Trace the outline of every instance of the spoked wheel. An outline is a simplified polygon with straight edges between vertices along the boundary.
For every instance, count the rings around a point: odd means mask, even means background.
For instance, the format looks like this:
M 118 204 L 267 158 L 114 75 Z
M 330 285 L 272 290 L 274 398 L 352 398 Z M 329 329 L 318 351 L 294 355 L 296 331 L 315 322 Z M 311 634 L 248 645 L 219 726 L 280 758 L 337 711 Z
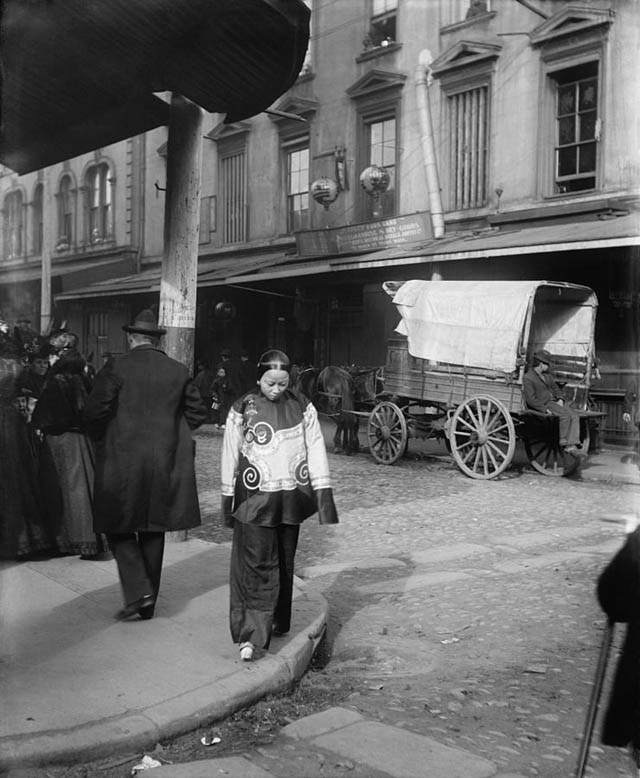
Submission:
M 569 454 L 565 454 L 560 447 L 558 442 L 557 425 L 555 434 L 549 434 L 549 425 L 530 425 L 524 438 L 525 451 L 532 467 L 538 472 L 546 476 L 559 477 L 570 475 L 580 467 L 580 459 Z M 588 451 L 590 440 L 588 428 L 584 425 L 581 437 L 582 451 Z
M 516 441 L 515 427 L 509 411 L 497 400 L 488 396 L 475 396 L 461 404 L 456 410 L 452 418 L 449 431 L 449 440 L 453 456 L 460 469 L 468 476 L 478 479 L 488 479 L 496 477 L 508 467 L 514 456 Z
M 394 463 L 405 453 L 408 442 L 408 436 L 406 420 L 400 408 L 395 404 L 389 401 L 383 401 L 375 406 L 368 419 L 368 436 L 370 452 L 377 462 L 389 465 Z

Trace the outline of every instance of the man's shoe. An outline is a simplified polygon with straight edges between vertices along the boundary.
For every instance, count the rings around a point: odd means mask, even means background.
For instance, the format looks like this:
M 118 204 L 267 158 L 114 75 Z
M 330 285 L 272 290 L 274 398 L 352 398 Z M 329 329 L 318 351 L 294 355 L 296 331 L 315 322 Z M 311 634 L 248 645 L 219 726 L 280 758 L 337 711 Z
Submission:
M 116 613 L 115 618 L 118 620 L 126 620 L 138 614 L 142 619 L 149 620 L 153 615 L 153 611 L 155 604 L 155 597 L 152 595 L 146 595 L 139 599 L 129 604 Z

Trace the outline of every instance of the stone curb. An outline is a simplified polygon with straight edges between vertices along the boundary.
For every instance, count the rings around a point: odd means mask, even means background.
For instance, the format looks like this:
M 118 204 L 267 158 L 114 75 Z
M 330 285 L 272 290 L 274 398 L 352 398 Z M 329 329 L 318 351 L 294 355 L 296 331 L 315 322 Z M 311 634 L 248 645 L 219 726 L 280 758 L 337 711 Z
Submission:
M 325 632 L 329 606 L 321 594 L 304 592 L 295 598 L 295 606 L 314 614 L 306 626 L 280 647 L 277 654 L 267 654 L 256 662 L 243 666 L 228 676 L 153 706 L 120 716 L 65 730 L 51 730 L 34 735 L 19 735 L 0 739 L 0 770 L 12 767 L 40 766 L 68 762 L 81 758 L 88 761 L 113 756 L 118 753 L 129 753 L 147 750 L 161 740 L 181 735 L 220 720 L 268 695 L 283 692 L 302 676 Z

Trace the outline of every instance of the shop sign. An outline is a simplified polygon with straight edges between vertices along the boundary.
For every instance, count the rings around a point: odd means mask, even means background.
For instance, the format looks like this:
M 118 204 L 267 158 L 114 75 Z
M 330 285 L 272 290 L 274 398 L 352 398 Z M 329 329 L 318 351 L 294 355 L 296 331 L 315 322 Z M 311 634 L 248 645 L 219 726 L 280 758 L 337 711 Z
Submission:
M 431 240 L 433 236 L 429 212 L 420 212 L 409 215 L 394 217 L 335 228 L 326 228 L 322 230 L 308 230 L 295 233 L 298 256 L 324 256 L 340 254 L 349 254 L 373 251 L 381 249 L 406 246 Z

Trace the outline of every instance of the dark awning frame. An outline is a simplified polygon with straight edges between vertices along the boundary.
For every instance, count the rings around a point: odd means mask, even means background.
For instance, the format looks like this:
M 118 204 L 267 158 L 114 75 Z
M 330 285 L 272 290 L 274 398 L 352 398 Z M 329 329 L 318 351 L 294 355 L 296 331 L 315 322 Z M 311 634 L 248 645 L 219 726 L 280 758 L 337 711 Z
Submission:
M 297 80 L 308 45 L 310 11 L 301 0 L 91 0 L 51 0 L 35 3 L 22 0 L 4 0 L 0 28 L 0 58 L 2 114 L 0 128 L 0 162 L 21 175 L 169 123 L 169 106 L 154 93 L 166 92 L 179 93 L 208 112 L 226 114 L 226 122 L 240 121 L 266 109 Z

